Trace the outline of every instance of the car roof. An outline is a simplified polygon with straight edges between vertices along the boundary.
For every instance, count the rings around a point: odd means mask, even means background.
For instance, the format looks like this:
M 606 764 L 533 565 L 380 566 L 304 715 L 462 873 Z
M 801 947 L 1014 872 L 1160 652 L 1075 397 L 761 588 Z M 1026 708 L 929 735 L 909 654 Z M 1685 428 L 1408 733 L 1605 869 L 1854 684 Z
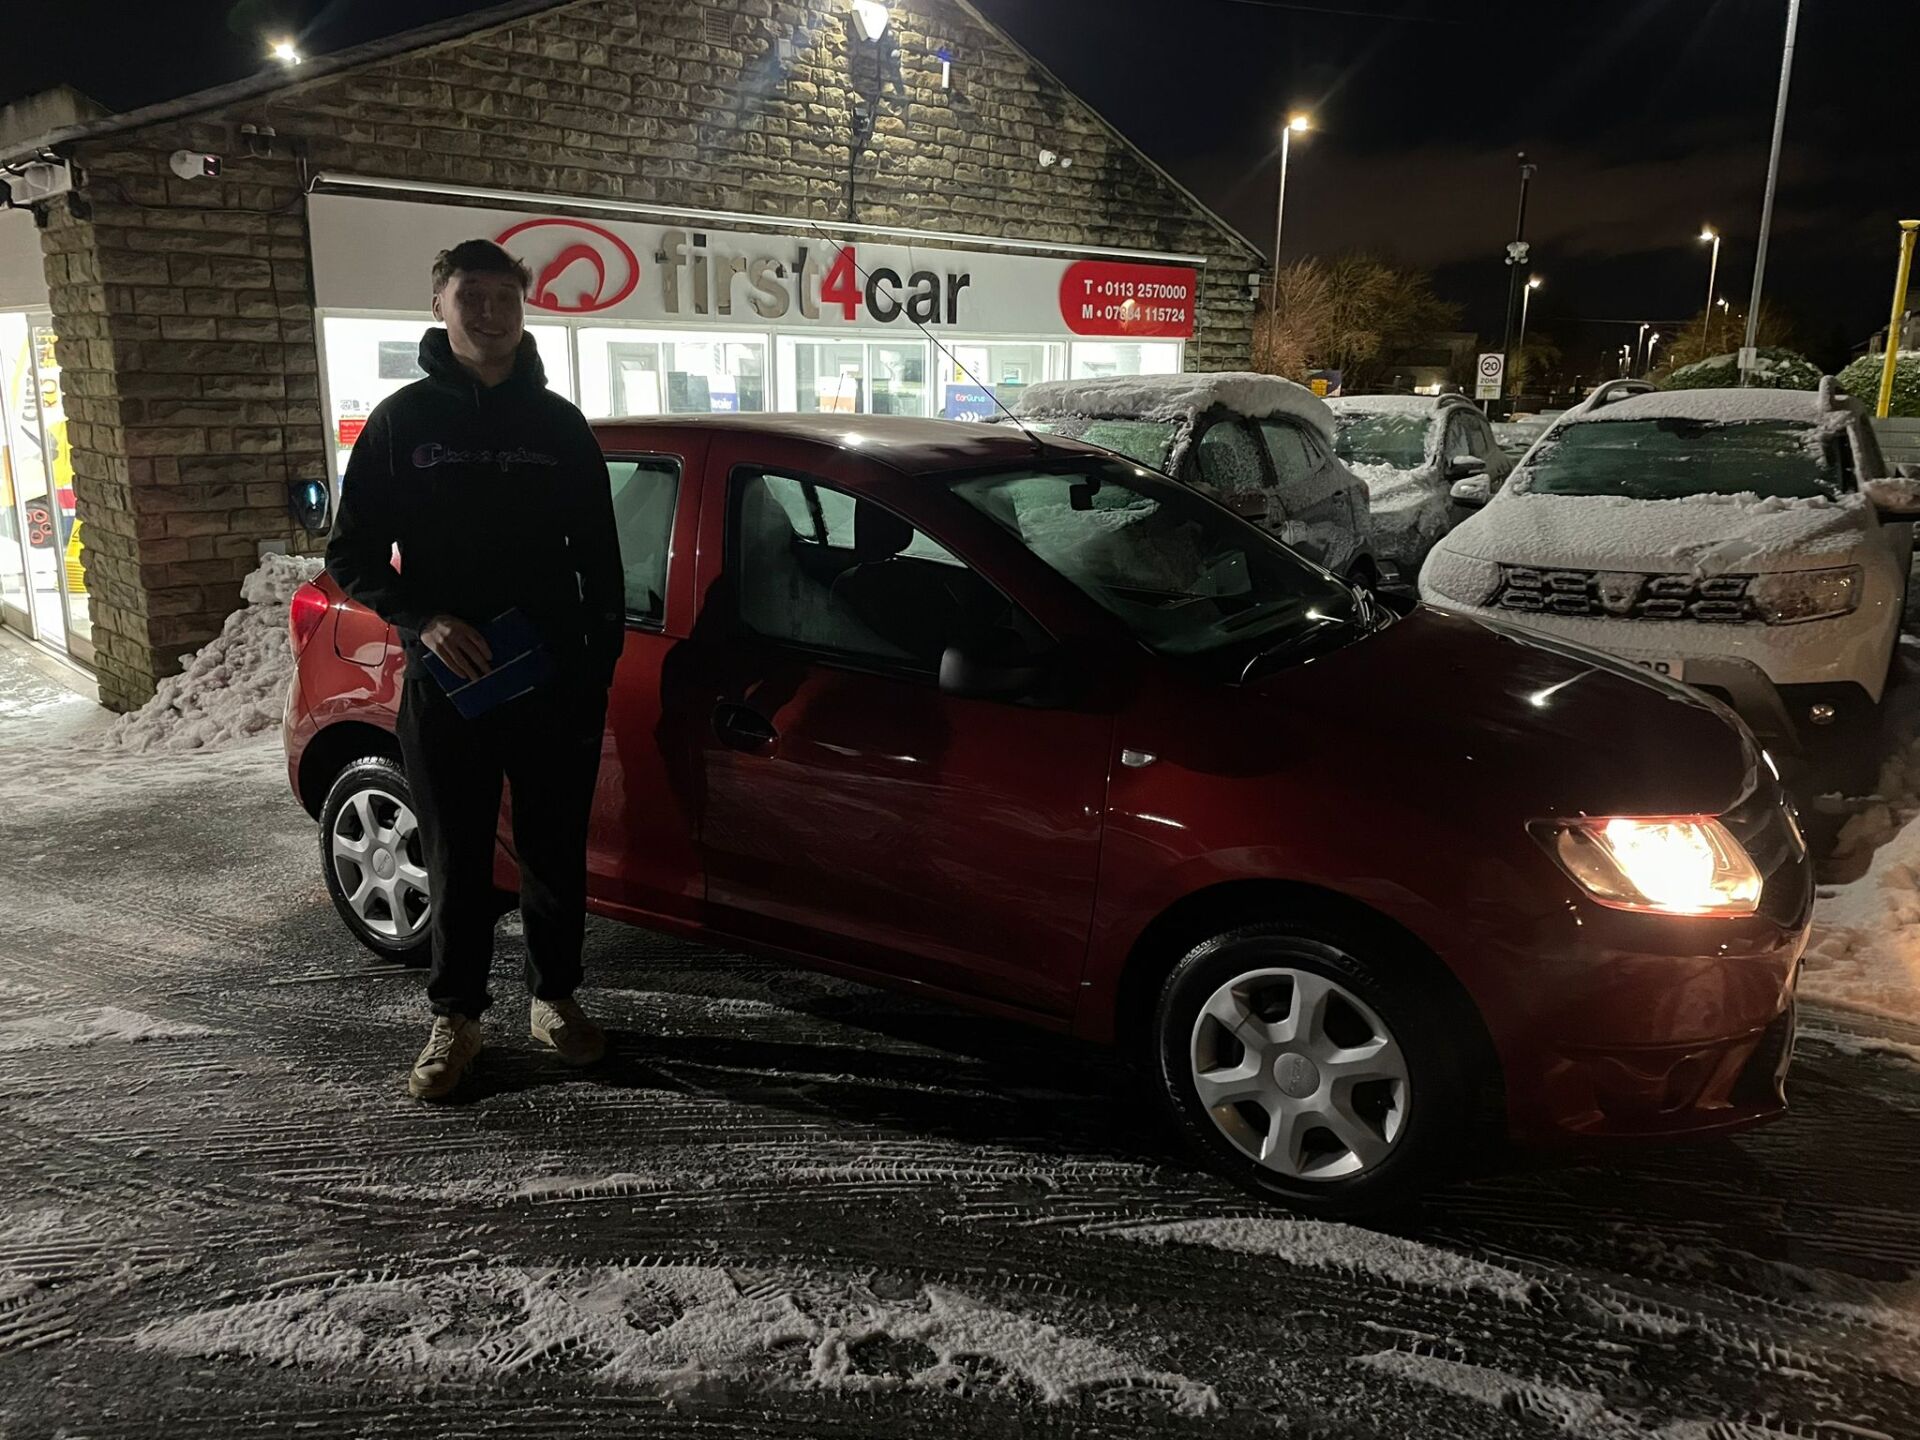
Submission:
M 1830 424 L 1849 415 L 1847 410 L 1815 391 L 1722 388 L 1718 389 L 1681 389 L 1627 395 L 1591 408 L 1569 413 L 1563 423 L 1588 423 L 1619 420 L 1683 419 L 1727 423 L 1761 420 L 1791 421 L 1812 424 Z
M 1395 413 L 1428 414 L 1453 405 L 1466 403 L 1466 396 L 1456 393 L 1433 396 L 1401 394 L 1329 397 L 1326 403 L 1337 413 Z
M 897 416 L 767 413 L 638 417 L 597 420 L 591 423 L 604 448 L 656 445 L 667 433 L 740 436 L 811 446 L 838 453 L 853 453 L 904 474 L 929 474 L 1033 461 L 1040 452 L 1111 457 L 1107 450 L 1052 436 L 1036 437 L 1014 426 Z
M 1024 418 L 1049 419 L 1076 417 L 1192 424 L 1200 415 L 1217 406 L 1235 414 L 1261 420 L 1287 416 L 1302 421 L 1330 439 L 1333 425 L 1326 403 L 1304 386 L 1279 376 L 1255 372 L 1182 372 L 1173 374 L 1116 376 L 1036 383 L 1025 388 L 1014 403 L 1015 412 Z

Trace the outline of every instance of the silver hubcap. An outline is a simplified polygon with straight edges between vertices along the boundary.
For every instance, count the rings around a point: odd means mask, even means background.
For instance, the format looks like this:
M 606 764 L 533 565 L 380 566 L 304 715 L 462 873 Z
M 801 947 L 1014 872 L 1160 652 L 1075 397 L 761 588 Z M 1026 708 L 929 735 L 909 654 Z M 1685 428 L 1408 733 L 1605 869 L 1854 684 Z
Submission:
M 1313 972 L 1277 967 L 1248 972 L 1219 987 L 1202 1007 L 1193 1027 L 1190 1050 L 1193 1086 L 1219 1131 L 1247 1157 L 1287 1178 L 1320 1181 L 1351 1177 L 1379 1165 L 1404 1133 L 1410 1090 L 1405 1059 L 1394 1037 L 1375 1013 L 1347 989 Z
M 411 939 L 426 928 L 430 907 L 427 874 L 421 860 L 418 821 L 410 808 L 390 793 L 376 788 L 357 792 L 338 812 L 331 832 L 330 847 L 336 879 L 354 914 L 372 931 L 393 940 Z

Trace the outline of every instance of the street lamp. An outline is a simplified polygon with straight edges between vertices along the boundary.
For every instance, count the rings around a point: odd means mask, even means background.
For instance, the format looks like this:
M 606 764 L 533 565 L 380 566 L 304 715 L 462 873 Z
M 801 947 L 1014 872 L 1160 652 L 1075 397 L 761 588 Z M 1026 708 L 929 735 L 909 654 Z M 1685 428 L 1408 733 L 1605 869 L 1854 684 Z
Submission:
M 1782 147 L 1800 5 L 1800 0 L 1789 0 L 1781 70 L 1750 304 L 1745 327 L 1742 358 L 1753 354 L 1757 341 L 1757 326 L 1762 299 L 1764 274 Z M 1748 385 L 1750 377 L 1746 365 L 1741 364 L 1741 385 Z
M 1653 367 L 1653 348 L 1662 340 L 1659 332 L 1655 331 L 1648 338 L 1646 349 L 1646 367 L 1644 373 L 1651 374 Z
M 1304 112 L 1294 112 L 1282 130 L 1279 194 L 1277 204 L 1274 249 L 1274 277 L 1273 308 L 1277 311 L 1279 300 L 1281 265 L 1281 245 L 1291 138 L 1296 133 L 1304 134 L 1312 127 L 1311 117 Z
M 1640 362 L 1641 349 L 1644 338 L 1651 327 L 1650 322 L 1641 322 L 1639 329 L 1632 347 L 1633 366 L 1629 370 L 1630 375 L 1633 368 L 1637 368 Z
M 1517 372 L 1524 372 L 1525 367 L 1524 352 L 1525 338 L 1531 294 L 1543 285 L 1543 280 L 1537 276 L 1531 276 L 1527 281 L 1522 294 L 1522 306 L 1518 334 L 1515 349 L 1513 369 Z
M 1710 325 L 1715 296 L 1718 257 L 1720 252 L 1721 236 L 1711 225 L 1704 226 L 1698 239 L 1703 242 L 1710 241 L 1712 246 L 1707 301 L 1703 314 L 1702 358 L 1710 347 Z

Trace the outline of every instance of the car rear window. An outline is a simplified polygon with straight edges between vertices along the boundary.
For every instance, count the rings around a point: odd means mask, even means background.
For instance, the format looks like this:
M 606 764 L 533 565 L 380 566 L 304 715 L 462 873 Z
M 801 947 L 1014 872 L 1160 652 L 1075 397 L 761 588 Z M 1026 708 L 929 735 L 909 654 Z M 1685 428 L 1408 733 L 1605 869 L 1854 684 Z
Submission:
M 1023 419 L 1022 423 L 1028 430 L 1057 435 L 1100 447 L 1164 473 L 1182 427 L 1178 422 L 1122 419 L 1096 419 L 1069 416 L 1042 420 Z
M 1386 466 L 1398 469 L 1418 469 L 1424 462 L 1429 416 L 1409 413 L 1335 413 L 1335 452 L 1346 463 L 1367 466 Z
M 1620 421 L 1582 421 L 1562 426 L 1535 450 L 1519 488 L 1536 493 L 1583 496 L 1612 496 L 1648 500 L 1751 493 L 1767 498 L 1805 499 L 1837 496 L 1841 487 L 1836 457 L 1824 434 L 1812 424 L 1786 420 L 1726 422 L 1671 417 Z

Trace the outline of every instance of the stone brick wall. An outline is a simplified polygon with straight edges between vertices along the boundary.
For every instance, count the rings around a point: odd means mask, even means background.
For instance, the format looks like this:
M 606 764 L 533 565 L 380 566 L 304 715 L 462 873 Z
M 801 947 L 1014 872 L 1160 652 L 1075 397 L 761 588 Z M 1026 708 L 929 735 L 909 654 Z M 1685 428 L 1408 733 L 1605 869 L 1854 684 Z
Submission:
M 42 238 L 69 411 L 103 698 L 116 708 L 141 704 L 182 655 L 216 633 L 263 541 L 306 546 L 286 514 L 286 482 L 326 475 L 300 167 L 693 207 L 1204 254 L 1200 329 L 1188 353 L 1191 368 L 1233 368 L 1248 362 L 1253 307 L 1245 283 L 1259 258 L 960 0 L 895 0 L 893 25 L 878 50 L 854 40 L 844 0 L 582 0 L 484 33 L 277 92 L 186 123 L 131 132 L 76 147 L 85 182 L 78 212 L 56 204 Z M 166 165 L 179 147 L 222 155 L 223 176 L 183 182 Z M 240 125 L 272 126 L 271 149 L 254 158 Z M 855 102 L 865 107 L 872 135 L 855 161 Z M 954 54 L 953 87 L 942 89 L 937 50 Z M 1044 147 L 1072 164 L 1040 167 Z

